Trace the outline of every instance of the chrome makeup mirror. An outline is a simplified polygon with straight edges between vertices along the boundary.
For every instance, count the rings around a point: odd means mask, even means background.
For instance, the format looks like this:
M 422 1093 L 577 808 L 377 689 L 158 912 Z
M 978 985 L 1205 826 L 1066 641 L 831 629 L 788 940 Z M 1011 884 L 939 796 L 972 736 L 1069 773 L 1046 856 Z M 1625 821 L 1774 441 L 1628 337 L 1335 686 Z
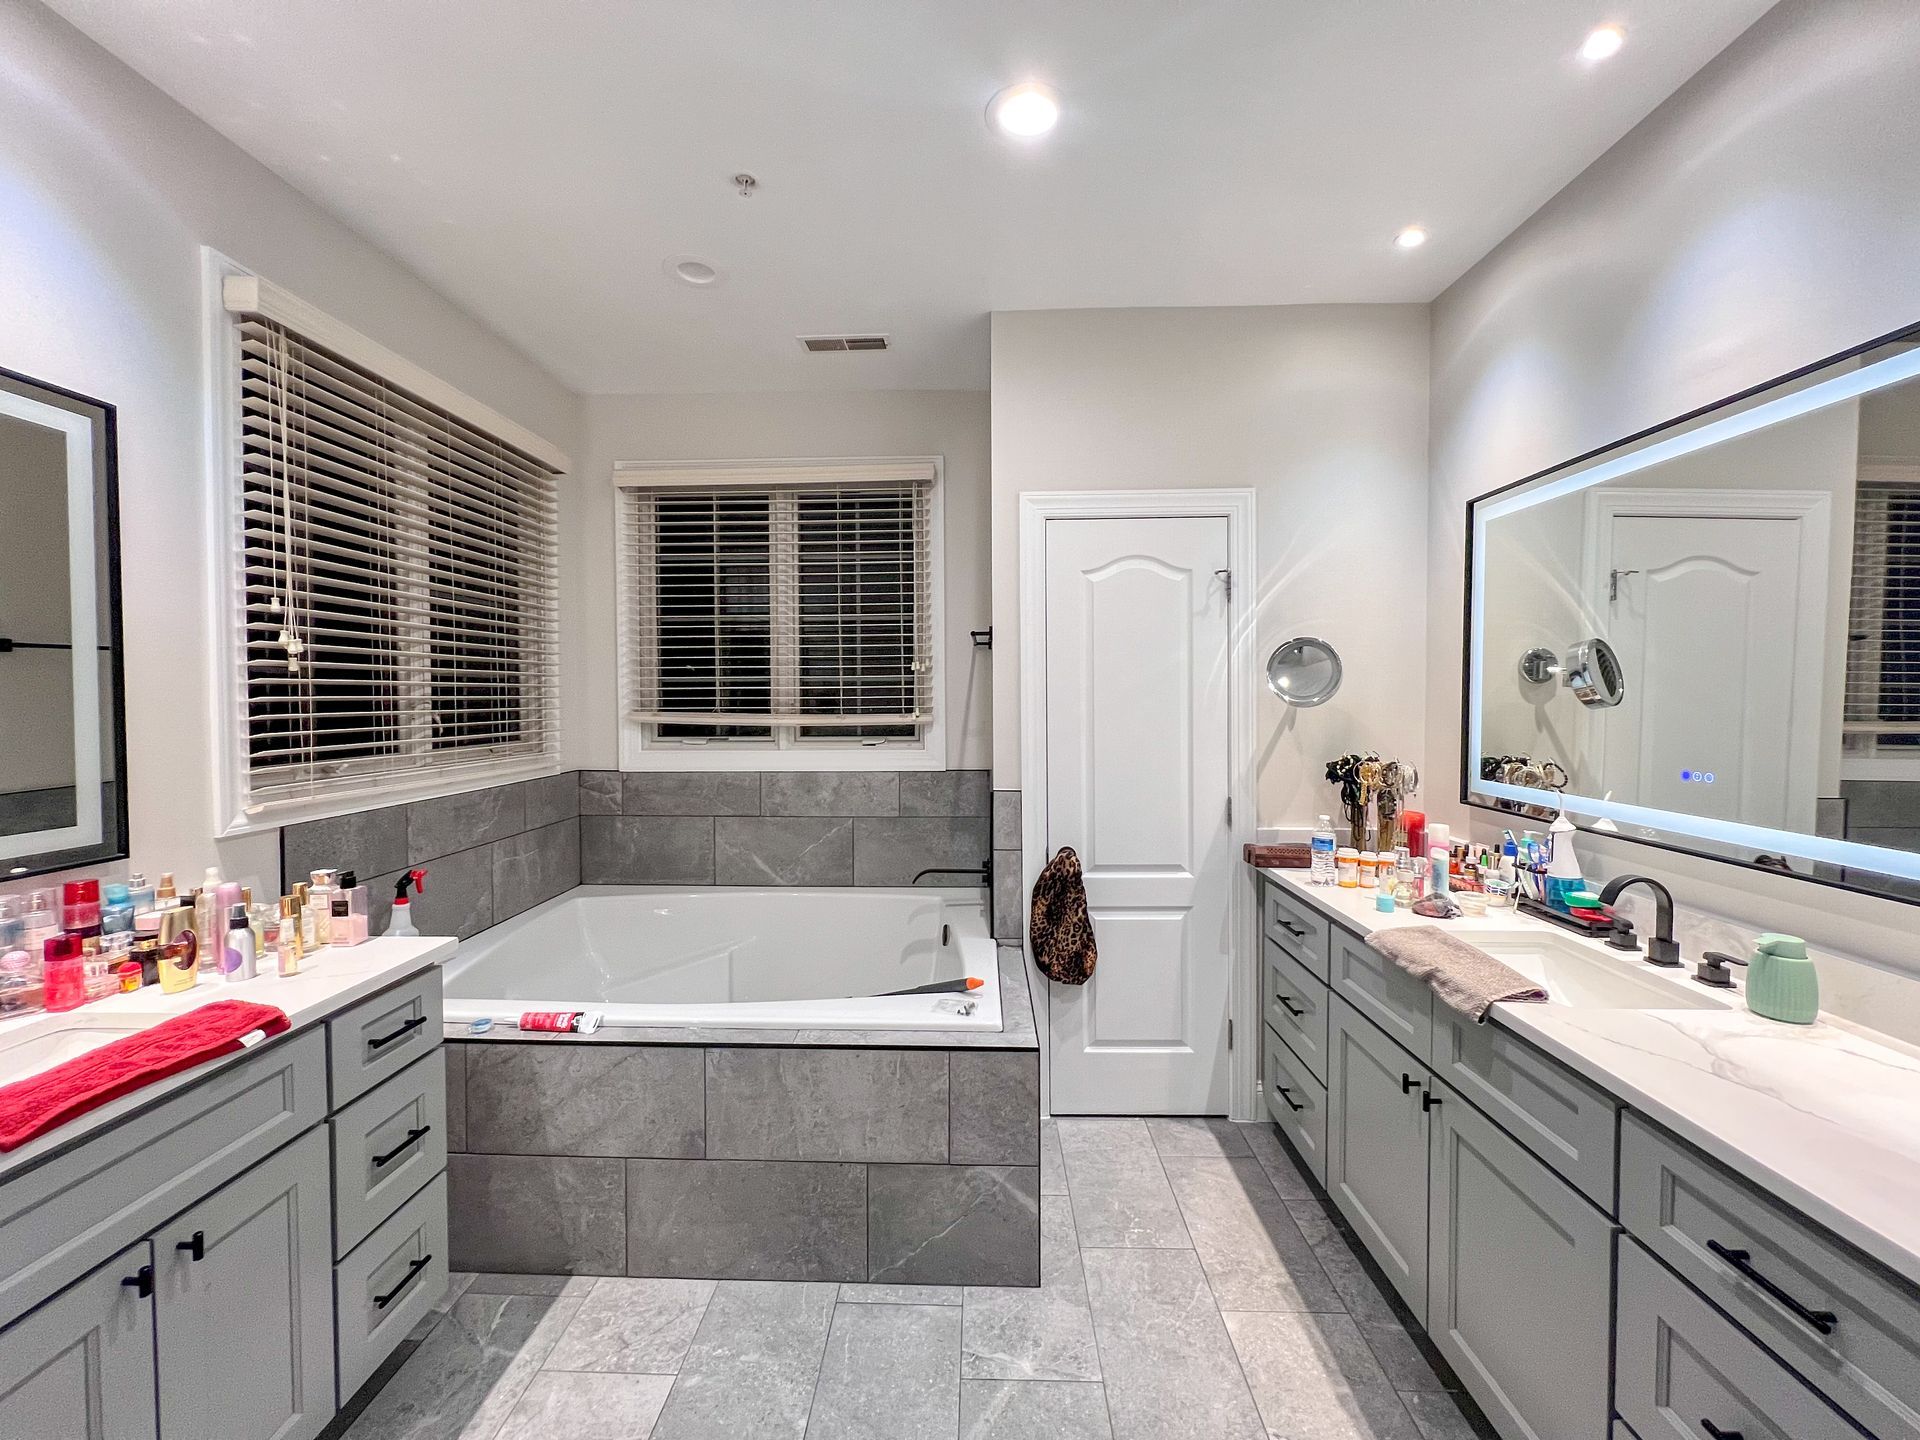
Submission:
M 1290 706 L 1308 708 L 1324 704 L 1338 691 L 1343 677 L 1343 668 L 1338 652 L 1325 640 L 1303 636 L 1286 640 L 1270 654 L 1266 667 L 1267 682 L 1272 692 Z
M 112 406 L 0 369 L 0 532 L 7 540 L 7 569 L 0 583 L 0 878 L 13 878 L 125 857 L 128 852 L 114 411 Z

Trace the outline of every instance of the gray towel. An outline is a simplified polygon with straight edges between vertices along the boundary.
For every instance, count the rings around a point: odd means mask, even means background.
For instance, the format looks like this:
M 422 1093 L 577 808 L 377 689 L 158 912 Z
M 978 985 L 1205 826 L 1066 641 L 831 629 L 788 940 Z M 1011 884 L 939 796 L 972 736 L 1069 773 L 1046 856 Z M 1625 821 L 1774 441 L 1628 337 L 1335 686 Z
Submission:
M 1547 991 L 1496 958 L 1432 925 L 1377 931 L 1368 937 L 1368 946 L 1411 975 L 1425 981 L 1443 1003 L 1483 1024 L 1490 1005 L 1500 1002 L 1546 1003 Z

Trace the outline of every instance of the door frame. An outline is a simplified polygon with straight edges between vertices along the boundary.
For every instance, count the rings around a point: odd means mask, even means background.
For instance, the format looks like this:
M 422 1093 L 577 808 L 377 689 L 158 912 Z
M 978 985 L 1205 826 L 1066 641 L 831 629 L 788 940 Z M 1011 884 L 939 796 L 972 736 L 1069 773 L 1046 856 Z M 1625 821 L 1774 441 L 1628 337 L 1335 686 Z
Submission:
M 1599 485 L 1585 493 L 1579 598 L 1601 633 L 1611 616 L 1606 594 L 1613 521 L 1619 517 L 1769 519 L 1796 523 L 1798 573 L 1801 584 L 1823 599 L 1818 607 L 1796 606 L 1795 654 L 1820 656 L 1819 667 L 1800 666 L 1790 703 L 1795 722 L 1804 715 L 1813 720 L 1811 727 L 1791 722 L 1788 804 L 1811 816 L 1819 793 L 1821 753 L 1829 733 L 1839 741 L 1841 717 L 1838 701 L 1829 717 L 1826 679 L 1833 657 L 1829 654 L 1826 603 L 1830 568 L 1831 494 L 1815 490 L 1743 490 L 1727 488 L 1664 489 L 1653 487 L 1613 488 Z M 1602 712 L 1596 754 L 1605 759 L 1607 712 Z
M 1030 894 L 1044 861 L 1047 766 L 1045 724 L 1046 618 L 1046 525 L 1054 519 L 1163 518 L 1224 518 L 1228 526 L 1228 562 L 1232 577 L 1228 599 L 1228 773 L 1233 816 L 1229 841 L 1237 846 L 1256 838 L 1254 628 L 1256 590 L 1255 491 L 1227 489 L 1026 492 L 1019 497 L 1020 720 L 1021 790 L 1034 801 L 1022 804 L 1022 895 Z M 1259 1118 L 1258 911 L 1252 886 L 1230 876 L 1230 932 L 1239 942 L 1233 947 L 1229 1005 L 1232 1041 L 1229 1057 L 1229 1118 L 1249 1121 Z M 1050 993 L 1042 976 L 1029 967 L 1029 985 L 1036 990 L 1036 1027 L 1041 1042 L 1042 1113 L 1051 1114 Z

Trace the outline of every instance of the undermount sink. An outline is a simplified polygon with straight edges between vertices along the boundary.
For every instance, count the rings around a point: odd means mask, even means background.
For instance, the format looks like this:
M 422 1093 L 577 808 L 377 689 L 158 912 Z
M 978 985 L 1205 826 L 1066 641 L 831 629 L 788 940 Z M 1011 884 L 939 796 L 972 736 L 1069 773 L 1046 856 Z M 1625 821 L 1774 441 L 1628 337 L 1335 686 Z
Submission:
M 1551 1004 L 1578 1009 L 1636 1010 L 1707 1010 L 1727 1008 L 1729 1002 L 1697 985 L 1680 983 L 1650 972 L 1636 956 L 1625 954 L 1616 959 L 1547 929 L 1536 933 L 1449 927 L 1449 933 L 1481 949 L 1547 989 Z M 1684 975 L 1685 971 L 1669 971 L 1668 976 Z
M 50 1015 L 0 1034 L 0 1084 L 29 1077 L 123 1037 L 150 1027 L 158 1017 L 151 1014 L 128 1012 L 91 1014 L 81 1011 Z

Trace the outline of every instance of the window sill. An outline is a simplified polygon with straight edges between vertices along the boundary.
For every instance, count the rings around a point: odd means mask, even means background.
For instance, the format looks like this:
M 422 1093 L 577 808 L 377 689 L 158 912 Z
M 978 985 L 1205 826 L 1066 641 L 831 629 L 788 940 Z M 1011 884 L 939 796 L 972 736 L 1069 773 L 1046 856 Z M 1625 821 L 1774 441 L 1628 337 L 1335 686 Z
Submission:
M 564 768 L 555 757 L 536 761 L 520 761 L 462 770 L 458 776 L 435 775 L 413 784 L 396 783 L 389 777 L 364 789 L 336 792 L 322 797 L 269 802 L 250 812 L 229 817 L 225 823 L 216 826 L 215 837 L 221 839 L 274 832 L 293 825 L 456 794 L 562 773 Z
M 753 747 L 715 743 L 704 745 L 651 744 L 634 733 L 622 733 L 619 769 L 624 771 L 733 772 L 786 772 L 937 771 L 947 769 L 943 745 L 793 748 Z

